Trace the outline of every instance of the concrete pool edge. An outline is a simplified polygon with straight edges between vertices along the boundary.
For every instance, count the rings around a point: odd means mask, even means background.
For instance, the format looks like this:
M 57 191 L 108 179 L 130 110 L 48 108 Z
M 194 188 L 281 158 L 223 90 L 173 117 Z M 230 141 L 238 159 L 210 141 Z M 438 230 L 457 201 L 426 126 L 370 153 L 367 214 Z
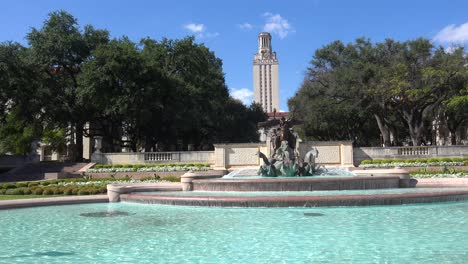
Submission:
M 417 203 L 432 203 L 437 202 L 460 201 L 468 200 L 468 190 L 462 191 L 458 190 L 454 191 L 447 190 L 442 192 L 422 193 L 388 194 L 364 195 L 346 195 L 324 196 L 260 196 L 188 196 L 160 195 L 156 196 L 142 195 L 137 193 L 121 194 L 121 201 L 135 203 L 186 206 L 221 207 L 318 207 L 341 206 L 359 206 L 382 205 L 399 205 Z
M 8 209 L 12 209 L 34 207 L 46 206 L 67 205 L 77 204 L 94 203 L 108 203 L 109 201 L 108 196 L 105 194 L 101 195 L 97 195 L 75 196 L 53 197 L 43 198 L 18 199 L 14 200 L 8 200 L 0 201 L 0 210 Z

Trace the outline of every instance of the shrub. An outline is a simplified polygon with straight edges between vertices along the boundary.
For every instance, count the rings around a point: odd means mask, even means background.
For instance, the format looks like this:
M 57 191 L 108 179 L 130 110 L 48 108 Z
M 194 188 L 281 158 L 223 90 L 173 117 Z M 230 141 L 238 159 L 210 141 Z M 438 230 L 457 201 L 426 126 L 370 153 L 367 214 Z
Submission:
M 44 190 L 43 188 L 39 187 L 36 188 L 32 190 L 32 194 L 37 195 L 42 195 Z
M 16 185 L 17 188 L 26 187 L 28 187 L 28 183 L 26 182 L 17 182 Z
M 80 188 L 77 193 L 79 195 L 88 195 L 90 194 L 90 190 L 87 188 Z
M 25 188 L 21 188 L 23 189 L 23 193 L 24 195 L 28 195 L 32 194 L 32 190 L 28 187 L 23 187 Z
M 405 166 L 405 164 L 409 164 L 407 166 L 412 163 L 417 163 L 416 166 L 422 166 L 425 164 L 436 166 L 442 166 L 446 165 L 453 166 L 465 164 L 464 165 L 468 165 L 468 157 L 460 158 L 454 157 L 456 158 L 429 158 L 407 159 L 383 159 L 367 160 L 363 160 L 360 164 L 360 166 L 365 167 L 380 167 L 378 166 L 385 167 L 392 166 L 393 163 L 399 166 Z M 377 166 L 371 166 L 375 164 Z
M 72 195 L 77 195 L 79 191 L 79 187 L 74 187 L 72 190 Z
M 47 186 L 51 183 L 48 181 L 41 181 L 40 184 L 42 186 Z
M 96 186 L 89 189 L 90 190 L 90 194 L 98 194 L 102 193 L 101 190 L 101 188 Z
M 7 189 L 0 189 L 0 195 L 1 195 L 5 194 L 6 190 Z
M 172 182 L 180 182 L 180 177 L 172 176 L 166 176 L 168 177 L 163 177 L 162 180 Z
M 48 187 L 50 188 L 45 188 L 42 193 L 42 195 L 53 195 L 54 193 L 54 188 L 52 188 Z
M 28 187 L 32 187 L 40 185 L 39 184 L 39 182 L 29 182 L 28 185 Z
M 7 195 L 23 195 L 24 193 L 23 189 L 21 188 L 17 188 L 13 189 L 7 189 L 5 193 Z
M 13 189 L 17 188 L 16 185 L 17 184 L 9 183 L 5 183 L 4 185 L 3 183 L 1 188 L 4 189 Z
M 74 186 L 66 186 L 65 188 L 64 186 L 63 193 L 63 194 L 68 195 L 72 195 L 73 193 Z
M 99 193 L 107 193 L 107 187 L 105 186 L 101 186 L 99 189 Z

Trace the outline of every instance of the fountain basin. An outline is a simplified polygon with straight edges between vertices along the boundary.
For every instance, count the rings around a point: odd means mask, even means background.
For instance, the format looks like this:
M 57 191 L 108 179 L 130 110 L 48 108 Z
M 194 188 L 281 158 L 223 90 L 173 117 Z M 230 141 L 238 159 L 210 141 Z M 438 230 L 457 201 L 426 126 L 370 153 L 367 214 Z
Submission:
M 242 191 L 248 192 L 255 191 L 306 191 L 329 190 L 345 190 L 368 189 L 400 188 L 400 177 L 396 176 L 379 176 L 373 177 L 367 176 L 341 177 L 333 176 L 331 177 L 322 177 L 318 178 L 310 177 L 269 178 L 249 179 L 196 179 L 192 180 L 192 191 Z
M 151 194 L 137 193 L 121 194 L 121 200 L 125 202 L 149 204 L 177 205 L 182 206 L 232 207 L 316 207 L 339 206 L 358 206 L 381 205 L 396 205 L 416 203 L 426 203 L 468 200 L 468 188 L 449 188 L 437 189 L 415 188 L 399 193 L 383 193 L 379 194 L 351 193 L 344 191 L 340 194 L 333 193 L 329 195 L 314 195 L 314 192 L 304 192 L 298 196 L 297 192 L 289 196 L 286 191 L 282 194 L 275 193 L 260 195 L 253 193 L 246 192 L 242 194 L 228 195 L 230 194 L 223 195 L 219 193 L 215 194 L 208 192 L 186 192 L 181 195 L 181 193 L 165 193 Z

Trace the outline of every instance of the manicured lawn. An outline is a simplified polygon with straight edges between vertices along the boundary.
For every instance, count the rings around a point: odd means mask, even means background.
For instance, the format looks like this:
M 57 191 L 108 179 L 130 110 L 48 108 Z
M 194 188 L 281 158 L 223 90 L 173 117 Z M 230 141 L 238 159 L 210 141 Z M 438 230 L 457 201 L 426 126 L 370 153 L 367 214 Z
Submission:
M 0 200 L 9 200 L 20 199 L 37 198 L 57 197 L 62 196 L 60 195 L 0 195 Z

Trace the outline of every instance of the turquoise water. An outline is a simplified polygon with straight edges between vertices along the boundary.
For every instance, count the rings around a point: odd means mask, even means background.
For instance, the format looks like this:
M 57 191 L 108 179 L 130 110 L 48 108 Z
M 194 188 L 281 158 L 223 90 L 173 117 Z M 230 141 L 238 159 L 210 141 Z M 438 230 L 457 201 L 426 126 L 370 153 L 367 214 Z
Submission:
M 355 195 L 365 195 L 388 194 L 424 193 L 434 193 L 450 191 L 468 191 L 468 187 L 448 187 L 444 188 L 400 188 L 378 189 L 356 190 L 344 190 L 322 191 L 282 191 L 272 192 L 268 191 L 260 192 L 242 192 L 210 191 L 172 192 L 138 192 L 139 195 L 164 196 L 170 195 L 173 196 L 250 196 L 318 196 Z
M 8 210 L 0 210 L 0 263 L 468 263 L 468 202 L 421 205 L 376 207 L 317 208 L 307 209 L 240 209 L 181 207 L 119 203 L 115 204 L 91 204 Z M 107 215 L 113 217 L 91 217 Z M 104 215 L 95 214 L 104 211 Z
M 306 176 L 293 176 L 289 177 L 283 176 L 274 177 L 254 176 L 242 176 L 226 177 L 211 179 L 214 180 L 221 179 L 226 180 L 230 180 L 235 179 L 233 180 L 252 179 L 300 179 L 307 178 L 305 179 L 316 178 L 331 178 L 350 177 L 356 177 L 357 175 L 350 174 L 336 175 L 328 175 L 324 174 L 326 175 Z

